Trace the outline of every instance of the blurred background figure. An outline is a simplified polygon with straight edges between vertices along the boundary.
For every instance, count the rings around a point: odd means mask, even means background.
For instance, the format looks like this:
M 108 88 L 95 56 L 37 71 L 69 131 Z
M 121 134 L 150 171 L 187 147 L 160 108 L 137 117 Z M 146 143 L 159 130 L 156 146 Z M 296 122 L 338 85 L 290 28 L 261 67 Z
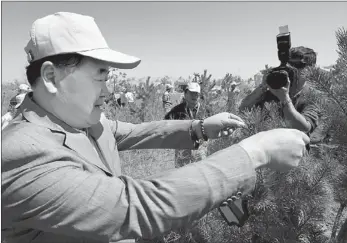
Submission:
M 127 104 L 132 105 L 134 102 L 134 94 L 130 91 L 132 90 L 127 89 L 125 93 L 126 103 L 129 103 Z
M 240 82 L 236 83 L 238 82 L 233 81 L 230 85 L 230 91 L 233 93 L 240 93 L 240 90 L 237 86 L 241 85 L 240 84 Z
M 122 89 L 121 87 L 120 98 L 120 106 L 123 107 L 126 105 L 127 101 L 126 95 L 125 95 L 127 91 L 127 90 L 124 86 Z
M 129 108 L 129 109 L 132 113 L 135 112 L 136 112 L 136 107 L 134 95 L 132 91 L 131 92 L 130 88 L 127 88 L 125 94 L 126 104 Z
M 163 95 L 162 96 L 163 110 L 164 108 L 165 113 L 169 112 L 171 110 L 172 104 L 171 94 L 173 90 L 173 86 L 170 84 L 166 84 L 165 89 L 165 91 Z
M 199 99 L 201 92 L 201 88 L 199 84 L 195 82 L 191 82 L 185 87 L 184 92 L 184 96 L 180 104 L 179 104 L 174 107 L 168 112 L 166 113 L 165 118 L 166 119 L 176 120 L 197 119 L 202 119 L 201 115 L 199 112 L 200 104 Z
M 200 104 L 199 99 L 201 92 L 201 88 L 199 84 L 195 82 L 192 82 L 184 87 L 184 97 L 183 101 L 179 104 L 175 106 L 165 115 L 164 120 L 200 120 L 205 118 L 200 110 Z M 200 160 L 206 156 L 203 152 L 204 150 L 193 151 L 189 149 L 179 149 L 181 150 L 175 149 L 175 168 L 181 167 L 187 164 Z
M 8 108 L 7 113 L 2 116 L 2 123 L 1 127 L 2 131 L 6 126 L 10 125 L 9 124 L 13 119 L 16 116 L 17 110 L 23 101 L 25 97 L 28 92 L 31 92 L 31 88 L 26 84 L 20 84 L 18 87 L 18 91 L 16 96 L 15 96 L 10 100 L 10 104 Z

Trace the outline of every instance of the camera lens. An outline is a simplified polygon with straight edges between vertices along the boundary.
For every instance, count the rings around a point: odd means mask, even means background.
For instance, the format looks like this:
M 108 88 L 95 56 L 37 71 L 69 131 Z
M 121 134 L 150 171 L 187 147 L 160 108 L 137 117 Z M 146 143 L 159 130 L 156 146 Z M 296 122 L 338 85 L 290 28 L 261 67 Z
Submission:
M 288 74 L 286 71 L 282 70 L 277 70 L 279 71 L 271 71 L 268 75 L 266 81 L 269 86 L 273 89 L 279 89 L 283 87 L 287 84 L 288 78 Z

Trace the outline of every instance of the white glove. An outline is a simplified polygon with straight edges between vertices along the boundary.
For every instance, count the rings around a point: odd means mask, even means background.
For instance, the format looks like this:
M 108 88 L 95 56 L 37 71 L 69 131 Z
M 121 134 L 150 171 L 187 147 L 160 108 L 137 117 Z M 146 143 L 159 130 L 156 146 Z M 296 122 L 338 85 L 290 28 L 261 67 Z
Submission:
M 239 145 L 246 150 L 252 160 L 256 165 L 257 168 L 263 167 L 267 167 L 276 171 L 285 172 L 297 166 L 302 158 L 306 151 L 305 147 L 310 141 L 309 137 L 304 133 L 295 129 L 280 128 L 258 133 L 239 142 Z

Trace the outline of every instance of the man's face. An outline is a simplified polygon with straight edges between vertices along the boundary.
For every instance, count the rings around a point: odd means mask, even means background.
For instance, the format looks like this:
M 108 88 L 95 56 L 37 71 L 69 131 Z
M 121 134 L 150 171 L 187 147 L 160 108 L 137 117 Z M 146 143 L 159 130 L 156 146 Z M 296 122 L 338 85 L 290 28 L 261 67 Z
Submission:
M 197 105 L 199 98 L 199 94 L 201 93 L 197 92 L 193 92 L 189 90 L 186 90 L 185 95 L 185 99 L 189 106 L 191 107 L 195 107 Z
M 294 67 L 298 69 L 302 69 L 306 66 L 303 59 L 298 57 L 294 57 L 296 58 L 291 58 L 289 61 L 290 64 Z
M 102 112 L 101 107 L 103 105 L 105 98 L 109 93 L 106 86 L 108 67 L 105 63 L 89 58 L 85 58 L 79 66 L 71 68 L 62 69 L 57 72 L 60 80 L 57 85 L 56 101 L 54 107 L 55 114 L 66 123 L 75 128 L 86 128 L 98 123 Z M 67 70 L 69 69 L 75 69 L 73 70 Z

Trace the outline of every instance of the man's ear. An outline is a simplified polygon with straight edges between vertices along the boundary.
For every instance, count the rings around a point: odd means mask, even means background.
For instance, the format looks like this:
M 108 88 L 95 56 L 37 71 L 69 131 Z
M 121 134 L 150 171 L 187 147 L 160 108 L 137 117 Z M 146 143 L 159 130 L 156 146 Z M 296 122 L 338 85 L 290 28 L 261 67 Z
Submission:
M 54 94 L 57 92 L 56 81 L 56 68 L 55 68 L 53 63 L 49 61 L 47 61 L 43 63 L 40 70 L 41 77 L 45 87 L 48 91 L 50 93 Z

